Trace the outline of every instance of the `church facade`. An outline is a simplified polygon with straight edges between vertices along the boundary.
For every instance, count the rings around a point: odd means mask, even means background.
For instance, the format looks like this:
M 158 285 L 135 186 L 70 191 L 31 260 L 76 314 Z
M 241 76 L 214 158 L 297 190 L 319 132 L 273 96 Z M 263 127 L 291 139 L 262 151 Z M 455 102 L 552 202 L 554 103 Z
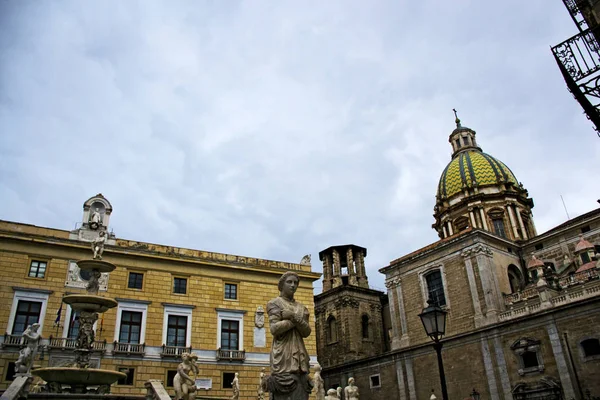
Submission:
M 240 399 L 256 399 L 261 368 L 269 369 L 269 359 L 272 337 L 268 330 L 267 302 L 279 295 L 278 280 L 288 270 L 294 271 L 301 277 L 295 298 L 314 312 L 312 284 L 321 275 L 312 271 L 309 257 L 305 257 L 299 264 L 160 245 L 119 238 L 110 229 L 113 208 L 108 199 L 100 194 L 87 200 L 83 207 L 83 217 L 78 229 L 68 231 L 0 220 L 0 298 L 4 306 L 0 308 L 0 325 L 5 333 L 0 339 L 0 390 L 7 389 L 14 377 L 14 368 L 22 342 L 22 334 L 28 325 L 39 321 L 42 338 L 40 357 L 33 366 L 61 366 L 72 361 L 79 324 L 77 313 L 61 301 L 64 295 L 84 293 L 89 277 L 77 267 L 76 260 L 92 258 L 91 241 L 101 233 L 108 237 L 101 257 L 117 266 L 116 270 L 100 277 L 100 295 L 116 299 L 118 306 L 101 315 L 95 327 L 96 337 L 91 367 L 125 372 L 128 377 L 112 387 L 112 394 L 145 395 L 144 383 L 150 379 L 161 380 L 169 393 L 173 394 L 173 380 L 182 352 L 192 352 L 198 355 L 199 374 L 194 377 L 200 389 L 198 398 L 229 398 L 232 393 L 231 386 L 235 373 L 239 373 Z M 316 362 L 316 345 L 312 334 L 304 341 L 312 363 Z
M 452 160 L 442 172 L 437 191 L 433 226 L 441 240 L 394 260 L 378 271 L 386 277 L 387 295 L 369 288 L 363 272 L 366 249 L 352 245 L 331 247 L 320 254 L 323 265 L 323 292 L 315 297 L 318 358 L 323 367 L 323 376 L 327 387 L 346 386 L 348 379 L 353 376 L 363 398 L 412 400 L 428 399 L 433 391 L 438 399 L 442 396 L 436 354 L 418 316 L 431 298 L 448 313 L 442 352 L 449 399 L 466 399 L 474 389 L 486 400 L 555 399 L 584 399 L 600 395 L 600 210 L 594 210 L 570 220 L 542 234 L 537 233 L 531 211 L 534 204 L 527 191 L 505 164 L 483 151 L 477 142 L 475 130 L 462 126 L 457 117 L 456 127 L 448 138 L 452 148 Z

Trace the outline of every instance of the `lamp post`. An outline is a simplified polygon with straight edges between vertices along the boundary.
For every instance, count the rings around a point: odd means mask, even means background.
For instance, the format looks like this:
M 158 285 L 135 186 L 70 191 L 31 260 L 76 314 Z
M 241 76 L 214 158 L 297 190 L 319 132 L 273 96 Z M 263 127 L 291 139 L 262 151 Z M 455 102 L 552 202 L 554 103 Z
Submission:
M 448 400 L 446 382 L 441 351 L 443 345 L 440 341 L 445 333 L 447 312 L 438 306 L 436 301 L 431 298 L 428 301 L 428 305 L 419 316 L 427 334 L 434 342 L 433 346 L 437 354 L 439 373 L 443 400 Z

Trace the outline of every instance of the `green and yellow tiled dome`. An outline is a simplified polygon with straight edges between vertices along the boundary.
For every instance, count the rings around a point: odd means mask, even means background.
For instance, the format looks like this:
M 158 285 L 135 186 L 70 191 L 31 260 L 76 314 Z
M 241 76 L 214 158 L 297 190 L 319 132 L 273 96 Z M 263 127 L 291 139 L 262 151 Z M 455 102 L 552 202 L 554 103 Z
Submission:
M 438 198 L 448 198 L 462 191 L 464 186 L 472 189 L 474 181 L 479 187 L 498 184 L 502 182 L 511 182 L 517 186 L 517 180 L 511 170 L 502 162 L 487 154 L 477 150 L 472 150 L 459 153 L 448 165 L 444 170 L 441 176 L 438 187 Z

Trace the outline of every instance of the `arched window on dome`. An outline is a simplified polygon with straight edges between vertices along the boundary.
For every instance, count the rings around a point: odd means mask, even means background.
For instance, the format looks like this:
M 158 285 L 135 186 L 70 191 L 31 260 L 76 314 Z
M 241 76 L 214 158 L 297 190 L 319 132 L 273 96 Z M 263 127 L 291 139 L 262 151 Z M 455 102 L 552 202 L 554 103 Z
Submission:
M 507 271 L 511 293 L 516 293 L 523 289 L 524 285 L 524 281 L 523 276 L 521 272 L 517 266 L 512 264 L 508 266 Z
M 327 339 L 327 344 L 329 344 L 334 343 L 338 341 L 337 336 L 337 322 L 335 317 L 334 316 L 330 316 L 327 321 L 327 329 L 326 333 Z
M 487 212 L 491 220 L 493 232 L 497 235 L 503 238 L 507 238 L 504 221 L 504 211 L 500 208 L 495 208 Z
M 469 228 L 470 224 L 469 225 L 469 220 L 466 216 L 462 216 L 458 218 L 454 221 L 455 232 L 460 232 L 465 230 Z
M 469 138 L 466 136 L 463 137 L 463 142 L 464 146 L 469 146 Z

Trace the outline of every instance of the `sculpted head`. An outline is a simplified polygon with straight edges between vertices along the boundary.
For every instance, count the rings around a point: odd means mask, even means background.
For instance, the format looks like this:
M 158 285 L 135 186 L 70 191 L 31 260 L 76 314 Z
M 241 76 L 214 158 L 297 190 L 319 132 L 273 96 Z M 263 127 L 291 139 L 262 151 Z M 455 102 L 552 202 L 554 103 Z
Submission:
M 37 332 L 40 326 L 40 324 L 39 323 L 35 323 L 30 326 L 30 327 L 33 332 Z
M 286 297 L 293 298 L 294 294 L 298 287 L 299 282 L 299 278 L 298 274 L 292 271 L 288 271 L 282 275 L 278 283 L 278 288 L 281 294 Z
M 322 370 L 322 368 L 319 363 L 317 363 L 314 368 L 315 372 L 319 372 L 319 374 Z
M 350 377 L 348 381 L 348 383 L 350 386 L 354 385 L 355 380 L 354 379 L 353 377 Z

